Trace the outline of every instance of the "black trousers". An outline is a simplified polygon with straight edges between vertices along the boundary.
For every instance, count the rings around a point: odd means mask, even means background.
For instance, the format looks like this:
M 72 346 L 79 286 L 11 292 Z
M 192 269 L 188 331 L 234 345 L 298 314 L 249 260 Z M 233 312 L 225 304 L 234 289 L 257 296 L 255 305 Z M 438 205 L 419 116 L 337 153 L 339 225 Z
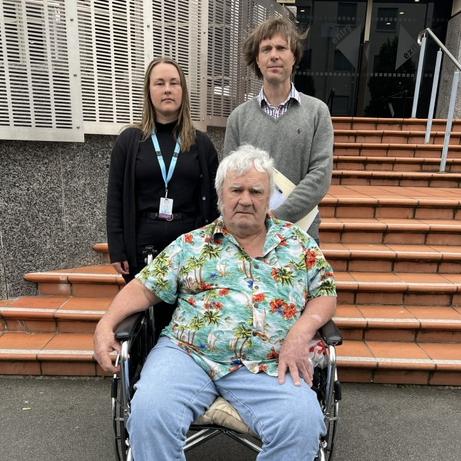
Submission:
M 130 267 L 130 273 L 122 276 L 127 283 L 132 280 L 136 274 L 142 270 L 146 264 L 144 251 L 147 246 L 152 246 L 154 249 L 154 257 L 179 236 L 192 230 L 197 227 L 196 217 L 192 217 L 179 220 L 169 221 L 154 219 L 145 216 L 141 216 L 138 220 L 137 225 L 137 250 L 136 259 L 137 263 L 136 267 Z M 175 306 L 163 302 L 154 306 L 154 315 L 156 331 L 159 332 L 170 322 Z

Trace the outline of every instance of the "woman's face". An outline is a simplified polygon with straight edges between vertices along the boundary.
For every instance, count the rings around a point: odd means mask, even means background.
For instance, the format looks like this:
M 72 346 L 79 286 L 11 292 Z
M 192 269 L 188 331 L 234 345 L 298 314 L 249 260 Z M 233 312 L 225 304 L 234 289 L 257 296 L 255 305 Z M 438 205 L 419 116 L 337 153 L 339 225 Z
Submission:
M 177 120 L 181 106 L 183 93 L 181 85 L 180 76 L 178 71 L 174 65 L 166 63 L 159 63 L 152 68 L 149 80 L 150 98 L 155 110 L 156 116 L 156 121 L 163 123 L 168 123 Z

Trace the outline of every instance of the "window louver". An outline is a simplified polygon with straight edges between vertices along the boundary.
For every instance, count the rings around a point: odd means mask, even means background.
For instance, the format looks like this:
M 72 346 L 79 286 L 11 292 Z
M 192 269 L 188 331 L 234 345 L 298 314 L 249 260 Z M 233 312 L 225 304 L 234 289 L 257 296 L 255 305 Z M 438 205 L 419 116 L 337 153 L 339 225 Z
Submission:
M 245 66 L 241 57 L 241 45 L 246 32 L 275 12 L 280 14 L 281 7 L 271 0 L 77 0 L 0 0 L 0 139 L 84 141 L 84 134 L 118 134 L 121 128 L 140 119 L 142 110 L 144 70 L 151 59 L 161 56 L 169 56 L 177 60 L 185 72 L 189 89 L 192 117 L 198 129 L 206 130 L 207 125 L 224 126 L 227 117 L 235 106 L 258 92 L 261 84 Z

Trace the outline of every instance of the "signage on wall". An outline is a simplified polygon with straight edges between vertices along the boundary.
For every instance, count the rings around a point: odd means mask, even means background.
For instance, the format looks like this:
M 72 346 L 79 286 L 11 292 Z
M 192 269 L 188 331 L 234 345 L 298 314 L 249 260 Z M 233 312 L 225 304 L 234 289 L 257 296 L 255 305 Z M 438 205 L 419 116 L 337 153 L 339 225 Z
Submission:
M 419 47 L 416 41 L 404 27 L 403 25 L 400 25 L 399 35 L 398 42 L 395 69 L 396 70 L 415 55 L 418 51 Z

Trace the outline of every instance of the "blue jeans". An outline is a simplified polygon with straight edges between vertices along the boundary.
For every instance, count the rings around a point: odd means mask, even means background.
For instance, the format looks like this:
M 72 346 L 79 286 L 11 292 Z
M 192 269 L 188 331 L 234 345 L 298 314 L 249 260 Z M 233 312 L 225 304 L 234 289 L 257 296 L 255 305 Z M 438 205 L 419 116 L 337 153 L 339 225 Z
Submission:
M 256 458 L 260 461 L 301 460 L 313 460 L 317 454 L 320 436 L 326 432 L 323 417 L 315 392 L 303 381 L 301 386 L 295 386 L 288 374 L 285 384 L 280 385 L 276 378 L 263 373 L 253 374 L 244 367 L 214 382 L 193 359 L 166 337 L 162 337 L 149 355 L 143 368 L 131 406 L 131 415 L 128 421 L 128 430 L 135 461 L 154 460 L 160 461 L 185 460 L 183 448 L 190 425 L 198 416 L 199 418 L 220 394 L 235 407 L 244 420 L 262 441 L 262 451 Z

